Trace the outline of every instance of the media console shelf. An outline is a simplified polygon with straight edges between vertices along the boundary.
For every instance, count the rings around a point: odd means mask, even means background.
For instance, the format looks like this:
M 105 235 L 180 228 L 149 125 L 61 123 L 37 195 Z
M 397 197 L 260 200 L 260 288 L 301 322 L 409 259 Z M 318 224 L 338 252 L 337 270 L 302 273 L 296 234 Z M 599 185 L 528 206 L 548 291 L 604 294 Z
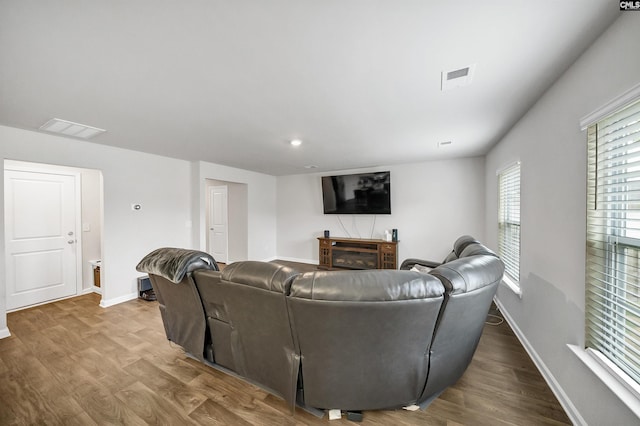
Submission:
M 330 238 L 319 237 L 319 267 L 323 269 L 397 269 L 397 242 L 390 242 L 379 239 Z

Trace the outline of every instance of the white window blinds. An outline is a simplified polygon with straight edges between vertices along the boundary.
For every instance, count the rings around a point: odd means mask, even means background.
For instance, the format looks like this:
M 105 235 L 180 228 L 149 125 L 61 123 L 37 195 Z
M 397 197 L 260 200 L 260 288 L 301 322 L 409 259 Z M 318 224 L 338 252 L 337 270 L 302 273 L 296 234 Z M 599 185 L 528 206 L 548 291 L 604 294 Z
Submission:
M 586 298 L 586 346 L 599 351 L 640 384 L 640 306 L 639 302 L 640 286 L 640 102 L 636 102 L 589 127 L 587 133 L 588 145 Z
M 515 283 L 519 283 L 520 245 L 520 163 L 518 162 L 499 173 L 498 177 L 499 185 L 499 193 L 498 244 L 499 254 L 505 265 L 505 272 Z

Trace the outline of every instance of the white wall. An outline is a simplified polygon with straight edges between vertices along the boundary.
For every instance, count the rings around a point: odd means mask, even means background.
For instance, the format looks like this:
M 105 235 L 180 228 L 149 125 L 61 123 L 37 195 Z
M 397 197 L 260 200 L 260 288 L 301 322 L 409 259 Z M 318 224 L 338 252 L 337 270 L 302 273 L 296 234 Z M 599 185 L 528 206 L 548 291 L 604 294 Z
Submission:
M 43 163 L 98 170 L 102 171 L 104 184 L 103 285 L 102 305 L 106 306 L 136 297 L 138 272 L 134 270 L 137 262 L 151 250 L 163 246 L 191 247 L 190 231 L 185 224 L 190 219 L 189 162 L 152 155 L 8 127 L 0 126 L 0 157 L 6 159 Z M 0 255 L 0 273 L 3 278 L 0 284 L 0 330 L 6 327 L 4 265 L 4 243 Z M 0 214 L 4 224 L 4 196 L 0 193 Z M 131 210 L 131 203 L 142 203 L 142 210 L 135 212 Z M 0 229 L 1 241 L 4 241 L 4 226 Z
M 486 158 L 486 242 L 495 249 L 497 245 L 497 187 L 496 170 L 516 159 L 521 159 L 521 275 L 522 300 L 505 287 L 499 288 L 498 299 L 513 325 L 540 364 L 561 397 L 574 422 L 595 425 L 623 425 L 638 424 L 638 418 L 584 366 L 568 348 L 567 343 L 584 347 L 586 196 L 586 134 L 580 131 L 578 122 L 581 118 L 622 93 L 640 81 L 640 55 L 637 50 L 640 37 L 640 14 L 624 13 L 543 96 Z
M 248 259 L 248 215 L 248 187 L 246 184 L 232 183 L 228 183 L 229 191 L 228 195 L 229 213 L 231 220 L 229 223 L 229 235 L 234 237 L 229 239 L 228 254 L 229 262 L 233 262 Z
M 194 246 L 206 251 L 207 234 L 206 221 L 207 180 L 215 180 L 246 185 L 246 196 L 247 210 L 247 258 L 233 260 L 272 260 L 276 258 L 276 178 L 273 176 L 211 163 L 199 162 L 192 162 L 191 187 L 194 191 L 193 206 Z
M 318 242 L 316 238 L 323 235 L 323 230 L 328 229 L 333 236 L 360 238 L 383 238 L 385 229 L 397 228 L 400 242 L 398 246 L 398 263 L 409 257 L 438 260 L 443 259 L 451 249 L 456 238 L 464 234 L 470 234 L 482 239 L 484 227 L 484 158 L 467 158 L 454 160 L 434 161 L 400 165 L 382 166 L 375 169 L 364 169 L 335 172 L 285 176 L 277 177 L 278 239 L 277 253 L 279 258 L 314 263 L 318 263 Z M 391 171 L 391 193 L 392 215 L 323 215 L 321 176 L 327 175 L 385 170 Z

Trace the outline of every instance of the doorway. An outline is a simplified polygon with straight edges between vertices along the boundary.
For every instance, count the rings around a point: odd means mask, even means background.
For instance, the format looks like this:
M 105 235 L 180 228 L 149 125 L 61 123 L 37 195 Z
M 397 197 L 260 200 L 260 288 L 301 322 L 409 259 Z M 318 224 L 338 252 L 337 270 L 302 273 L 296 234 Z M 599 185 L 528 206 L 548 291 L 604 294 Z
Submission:
M 102 211 L 102 177 L 100 171 L 42 164 L 5 160 L 4 164 L 5 208 L 5 274 L 7 311 L 13 311 L 93 291 L 100 292 L 100 288 L 94 287 L 93 269 L 89 261 L 101 259 Z
M 224 263 L 228 263 L 228 189 L 226 185 L 214 186 L 209 187 L 209 202 L 208 243 L 209 251 L 214 258 L 219 262 Z
M 205 206 L 206 210 L 205 221 L 206 231 L 204 235 L 206 242 L 206 249 L 218 262 L 229 263 L 248 259 L 248 184 L 219 180 L 205 179 Z M 226 256 L 217 246 L 224 244 L 213 240 L 217 237 L 224 242 L 224 237 L 214 235 L 217 231 L 216 223 L 221 220 L 213 216 L 220 216 L 226 214 Z M 226 196 L 220 193 L 220 187 L 226 187 Z

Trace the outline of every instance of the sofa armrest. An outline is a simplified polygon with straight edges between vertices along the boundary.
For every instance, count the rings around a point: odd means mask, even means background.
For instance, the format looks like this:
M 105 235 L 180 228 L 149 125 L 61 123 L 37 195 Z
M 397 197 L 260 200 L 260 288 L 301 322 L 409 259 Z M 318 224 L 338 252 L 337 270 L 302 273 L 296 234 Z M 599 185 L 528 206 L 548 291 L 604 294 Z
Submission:
M 195 250 L 167 247 L 157 249 L 146 255 L 136 266 L 136 271 L 160 276 L 176 284 L 180 283 L 184 277 L 191 274 L 194 270 L 203 269 L 218 271 L 219 269 L 216 261 L 210 254 Z
M 435 268 L 441 265 L 443 263 L 439 262 L 426 260 L 410 258 L 403 261 L 400 267 L 401 270 L 409 270 L 415 265 L 421 265 L 430 268 Z

